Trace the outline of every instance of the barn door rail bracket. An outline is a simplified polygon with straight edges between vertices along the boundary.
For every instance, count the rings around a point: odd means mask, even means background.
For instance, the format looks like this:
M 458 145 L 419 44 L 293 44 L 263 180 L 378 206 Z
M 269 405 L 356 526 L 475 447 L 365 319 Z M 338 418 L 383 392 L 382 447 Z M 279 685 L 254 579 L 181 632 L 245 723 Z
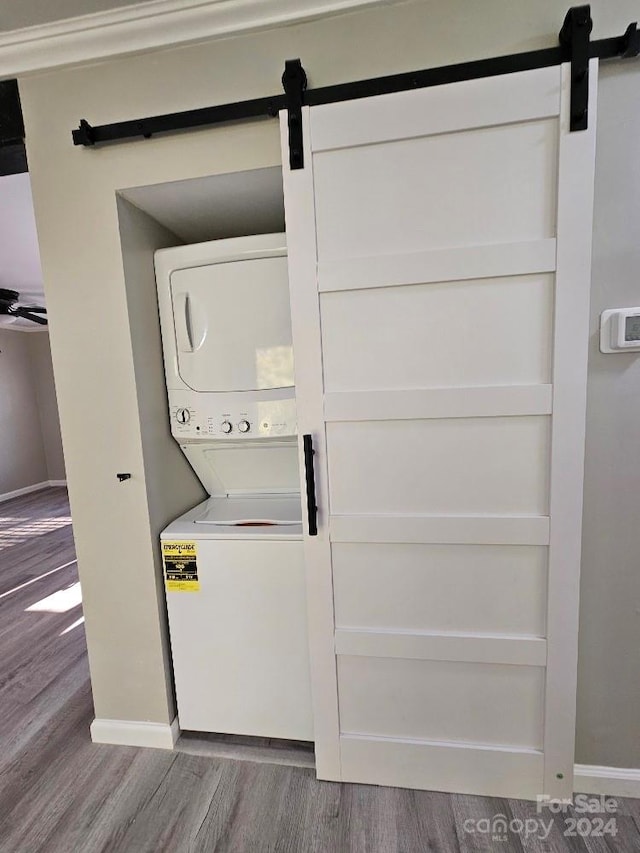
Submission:
M 553 66 L 566 62 L 571 62 L 571 107 L 570 130 L 575 131 L 586 129 L 588 121 L 588 65 L 591 58 L 603 60 L 640 56 L 640 35 L 636 23 L 630 24 L 623 35 L 592 41 L 590 37 L 592 24 L 589 5 L 570 7 L 560 32 L 558 46 L 514 54 L 312 89 L 307 89 L 307 76 L 299 59 L 287 60 L 282 78 L 284 94 L 139 119 L 93 126 L 84 118 L 72 133 L 74 145 L 91 147 L 113 142 L 152 137 L 156 135 L 263 117 L 275 117 L 283 108 L 288 111 L 290 169 L 304 168 L 302 106 L 313 106 L 357 99 Z
M 299 58 L 295 60 L 286 60 L 282 83 L 286 97 L 287 104 L 288 124 L 289 157 L 291 170 L 302 169 L 304 164 L 302 120 L 302 110 L 304 93 L 307 88 L 307 76 Z
M 588 129 L 588 121 L 589 63 L 590 57 L 590 35 L 593 26 L 589 4 L 570 8 L 566 16 L 559 34 L 560 45 L 569 51 L 571 58 L 570 126 L 570 132 Z

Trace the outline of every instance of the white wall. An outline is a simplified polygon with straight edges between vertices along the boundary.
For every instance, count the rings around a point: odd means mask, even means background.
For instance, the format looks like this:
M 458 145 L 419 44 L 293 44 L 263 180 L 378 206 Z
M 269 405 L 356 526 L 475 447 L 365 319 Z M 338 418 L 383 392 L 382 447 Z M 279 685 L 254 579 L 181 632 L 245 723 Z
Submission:
M 65 472 L 48 334 L 44 332 L 26 333 L 0 328 L 0 496 L 34 485 L 53 480 L 65 480 Z
M 640 298 L 640 60 L 624 65 L 605 65 L 602 70 L 599 104 L 592 282 L 591 327 L 588 391 L 578 696 L 577 752 L 580 762 L 640 767 L 640 470 L 637 465 L 640 445 L 640 354 L 600 354 L 599 349 L 599 314 L 606 308 L 639 306 Z
M 151 517 L 163 516 L 173 498 L 154 492 L 154 465 L 144 446 L 151 425 L 140 404 L 148 369 L 155 383 L 157 372 L 135 354 L 136 329 L 122 264 L 115 191 L 130 187 L 279 164 L 278 124 L 265 120 L 89 150 L 74 149 L 69 134 L 82 116 L 97 124 L 277 93 L 284 59 L 301 56 L 312 87 L 552 45 L 567 10 L 566 0 L 484 0 L 414 0 L 406 3 L 256 34 L 28 77 L 20 82 L 50 318 L 52 341 L 85 606 L 97 715 L 165 722 L 173 710 L 159 666 L 166 629 L 155 595 L 137 596 L 150 572 L 157 572 Z M 640 489 L 640 474 L 633 464 L 637 432 L 633 431 L 639 387 L 632 356 L 599 357 L 593 349 L 590 367 L 587 482 L 579 699 L 578 762 L 640 766 L 640 742 L 637 736 L 639 525 L 634 521 L 633 502 Z M 617 65 L 602 76 L 598 141 L 594 305 L 636 302 L 638 236 L 637 123 L 640 112 L 640 61 Z M 640 15 L 639 0 L 593 1 L 594 37 L 618 34 Z M 118 470 L 131 470 L 135 477 L 122 489 L 114 479 Z M 175 487 L 188 493 L 186 472 L 175 471 Z M 623 483 L 627 497 L 612 498 L 612 484 Z M 151 656 L 157 663 L 145 669 L 142 662 Z M 160 505 L 152 508 L 151 492 Z
M 139 700 L 149 702 L 147 679 L 151 666 L 157 669 L 156 685 L 164 684 L 164 691 L 155 699 L 157 705 L 167 703 L 170 719 L 175 715 L 169 646 L 166 628 L 166 607 L 159 540 L 161 530 L 186 508 L 195 505 L 208 496 L 171 435 L 167 413 L 167 401 L 158 313 L 153 254 L 156 249 L 182 244 L 181 239 L 120 196 L 117 203 L 127 301 L 140 423 L 149 519 L 147 533 L 152 550 L 152 563 L 140 567 L 127 594 L 148 601 L 149 632 L 155 634 L 155 643 L 138 650 L 136 666 L 141 667 L 137 684 L 130 688 L 129 699 L 132 715 Z M 108 645 L 111 653 L 128 662 L 122 676 L 128 679 L 131 668 L 128 645 L 131 627 L 135 630 L 140 626 L 126 624 L 127 614 L 136 623 L 141 619 L 142 612 L 124 610 L 120 626 L 128 629 L 121 632 L 121 643 L 109 635 L 95 639 L 90 648 Z M 122 700 L 112 693 L 100 699 L 101 712 L 110 718 L 123 712 Z M 120 488 L 127 489 L 128 480 Z M 145 693 L 138 697 L 138 689 Z
M 41 294 L 43 289 L 36 228 L 33 207 L 29 173 L 0 176 L 0 287 L 33 294 Z
M 27 339 L 31 359 L 33 379 L 40 422 L 41 432 L 47 467 L 47 479 L 51 481 L 61 481 L 66 479 L 63 450 L 62 445 L 49 338 L 48 332 L 23 334 Z
M 0 329 L 0 496 L 48 480 L 47 462 L 42 435 L 34 374 L 29 343 L 31 334 Z

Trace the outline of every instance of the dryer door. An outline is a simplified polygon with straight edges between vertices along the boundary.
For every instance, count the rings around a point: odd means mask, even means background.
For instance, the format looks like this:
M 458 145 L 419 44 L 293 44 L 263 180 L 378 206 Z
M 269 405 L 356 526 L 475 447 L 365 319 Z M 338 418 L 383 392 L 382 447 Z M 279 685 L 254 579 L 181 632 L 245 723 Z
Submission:
M 171 274 L 171 295 L 177 351 L 178 371 L 183 381 L 195 391 L 210 392 L 251 391 L 294 386 L 290 315 L 286 256 L 214 264 L 178 270 Z

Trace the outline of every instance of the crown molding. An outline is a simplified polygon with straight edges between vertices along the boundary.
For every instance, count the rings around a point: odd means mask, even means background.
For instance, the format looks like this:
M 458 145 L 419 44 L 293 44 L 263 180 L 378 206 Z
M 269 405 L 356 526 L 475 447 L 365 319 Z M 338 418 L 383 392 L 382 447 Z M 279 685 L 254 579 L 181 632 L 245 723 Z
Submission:
M 0 33 L 0 80 L 34 72 L 135 53 L 191 42 L 213 39 L 301 22 L 372 6 L 389 5 L 399 0 L 147 0 L 134 5 Z

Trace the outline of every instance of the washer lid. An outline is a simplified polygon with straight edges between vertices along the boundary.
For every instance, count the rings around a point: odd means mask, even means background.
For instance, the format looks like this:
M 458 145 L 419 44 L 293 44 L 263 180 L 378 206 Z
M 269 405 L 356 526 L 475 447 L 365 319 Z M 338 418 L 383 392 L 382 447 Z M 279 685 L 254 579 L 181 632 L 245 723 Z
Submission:
M 208 494 L 212 496 L 254 497 L 279 495 L 288 496 L 300 492 L 297 438 L 261 439 L 240 441 L 200 440 L 181 444 L 182 449 Z
M 242 497 L 210 498 L 202 508 L 202 512 L 194 519 L 194 523 L 216 527 L 238 527 L 238 531 L 249 532 L 252 527 L 258 533 L 266 527 L 299 526 L 302 521 L 300 495 L 287 497 L 263 495 L 265 496 L 250 498 Z

